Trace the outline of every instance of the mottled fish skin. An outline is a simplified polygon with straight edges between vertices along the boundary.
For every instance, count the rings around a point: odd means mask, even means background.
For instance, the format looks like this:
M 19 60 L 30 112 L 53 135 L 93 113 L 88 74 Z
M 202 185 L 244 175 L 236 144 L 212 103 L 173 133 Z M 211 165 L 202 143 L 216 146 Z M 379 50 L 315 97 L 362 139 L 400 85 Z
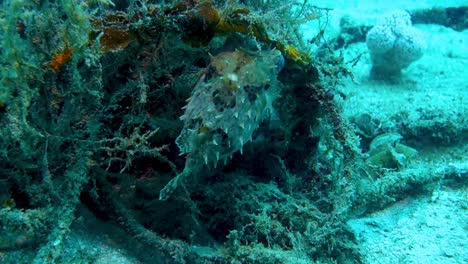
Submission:
M 232 52 L 226 52 L 213 57 L 206 74 L 196 86 L 192 95 L 184 107 L 185 111 L 181 118 L 184 122 L 184 127 L 176 141 L 182 155 L 187 154 L 185 169 L 166 185 L 160 193 L 160 200 L 167 200 L 177 187 L 195 179 L 201 170 L 206 167 L 217 167 L 222 160 L 224 165 L 236 151 L 242 152 L 243 146 L 252 139 L 253 132 L 259 127 L 260 123 L 268 117 L 274 110 L 272 106 L 274 100 L 279 96 L 280 84 L 277 80 L 278 64 L 282 57 L 280 51 L 263 51 L 254 56 L 239 50 Z

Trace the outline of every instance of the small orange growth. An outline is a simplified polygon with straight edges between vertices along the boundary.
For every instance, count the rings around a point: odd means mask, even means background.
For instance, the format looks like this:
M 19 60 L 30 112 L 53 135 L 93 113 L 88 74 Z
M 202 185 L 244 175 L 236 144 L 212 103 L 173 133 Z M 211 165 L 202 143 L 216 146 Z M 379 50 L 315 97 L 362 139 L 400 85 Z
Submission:
M 91 19 L 94 30 L 89 33 L 89 38 L 91 42 L 98 41 L 101 47 L 101 51 L 104 53 L 111 52 L 115 52 L 127 48 L 130 44 L 132 42 L 138 38 L 131 29 L 130 26 L 138 17 L 129 18 L 127 14 L 120 12 L 115 12 L 107 14 L 103 17 Z M 146 35 L 146 33 L 139 35 L 141 36 Z M 156 12 L 154 9 L 150 12 Z
M 126 29 L 120 29 L 116 27 L 108 27 L 103 30 L 103 34 L 100 40 L 101 47 L 103 52 L 116 51 L 123 49 L 128 47 L 130 43 L 134 40 L 134 36 Z
M 68 48 L 68 47 L 59 52 L 54 52 L 52 59 L 49 64 L 50 68 L 55 72 L 61 71 L 59 70 L 72 59 L 74 48 Z
M 302 53 L 294 47 L 290 45 L 285 45 L 281 42 L 277 42 L 276 44 L 276 48 L 282 52 L 286 59 L 287 59 L 291 60 L 300 65 L 306 65 L 310 60 L 309 55 L 307 54 Z
M 220 18 L 220 14 L 219 13 L 212 4 L 211 2 L 207 1 L 199 4 L 194 8 L 195 14 L 191 14 L 193 19 L 199 19 L 210 29 L 215 27 L 217 23 L 219 23 Z
M 290 45 L 287 45 L 285 51 L 287 57 L 296 61 L 300 60 L 302 59 L 302 55 L 297 49 Z

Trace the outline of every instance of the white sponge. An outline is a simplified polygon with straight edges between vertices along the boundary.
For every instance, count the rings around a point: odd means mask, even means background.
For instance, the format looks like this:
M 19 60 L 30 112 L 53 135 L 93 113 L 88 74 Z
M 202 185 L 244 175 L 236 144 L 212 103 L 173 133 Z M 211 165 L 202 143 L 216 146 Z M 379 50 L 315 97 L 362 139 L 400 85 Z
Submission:
M 384 17 L 367 33 L 366 41 L 371 57 L 373 65 L 372 76 L 380 78 L 391 77 L 400 73 L 401 69 L 405 68 L 415 61 L 422 57 L 426 46 L 426 42 L 423 34 L 418 30 L 412 26 L 410 15 L 405 11 L 396 11 Z

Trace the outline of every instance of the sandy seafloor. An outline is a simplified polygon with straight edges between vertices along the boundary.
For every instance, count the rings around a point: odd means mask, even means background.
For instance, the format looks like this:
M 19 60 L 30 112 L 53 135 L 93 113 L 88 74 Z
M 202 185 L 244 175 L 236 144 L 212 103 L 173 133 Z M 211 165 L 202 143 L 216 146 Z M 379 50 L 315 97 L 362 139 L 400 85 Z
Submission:
M 404 70 L 401 81 L 394 83 L 379 82 L 368 79 L 371 66 L 369 55 L 365 54 L 352 69 L 356 82 L 349 79 L 338 89 L 346 96 L 343 102 L 346 117 L 353 120 L 360 116 L 370 116 L 373 123 L 378 125 L 378 130 L 398 132 L 405 138 L 409 138 L 407 144 L 416 148 L 419 153 L 407 169 L 416 169 L 422 167 L 436 169 L 448 165 L 466 169 L 468 165 L 467 133 L 468 129 L 468 29 L 461 32 L 439 25 L 415 24 L 414 26 L 423 32 L 428 41 L 428 47 L 423 57 Z M 407 198 L 381 211 L 348 222 L 350 229 L 355 234 L 366 263 L 468 263 L 468 194 L 466 186 L 447 186 L 441 183 L 430 194 Z M 456 7 L 468 3 L 464 1 L 413 1 L 396 0 L 390 1 L 317 1 L 317 5 L 334 7 L 327 37 L 332 38 L 339 30 L 339 19 L 344 15 L 350 15 L 358 25 L 372 25 L 383 13 L 396 9 L 410 10 L 433 7 Z M 366 43 L 362 42 L 351 45 L 344 50 L 345 61 L 350 61 L 359 54 L 367 51 Z M 311 38 L 315 33 L 312 26 L 304 28 L 305 35 Z

